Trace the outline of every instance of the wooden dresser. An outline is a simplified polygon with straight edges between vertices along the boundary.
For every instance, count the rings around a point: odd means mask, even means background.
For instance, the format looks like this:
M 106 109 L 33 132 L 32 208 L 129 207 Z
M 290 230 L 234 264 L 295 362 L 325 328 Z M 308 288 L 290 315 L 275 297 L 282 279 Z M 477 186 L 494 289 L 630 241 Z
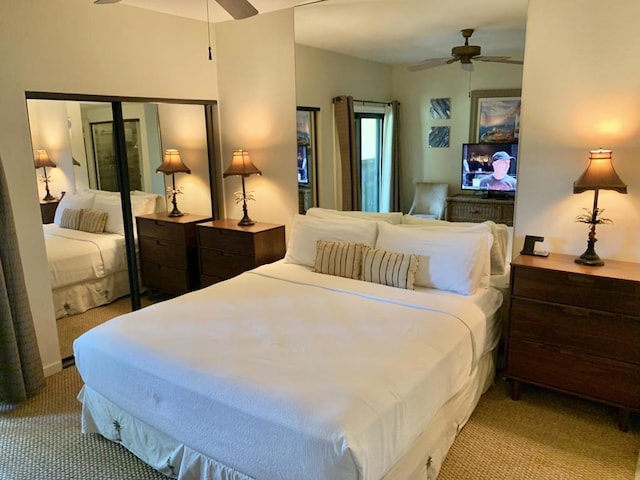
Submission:
M 499 199 L 483 198 L 477 195 L 463 194 L 459 194 L 447 198 L 447 212 L 446 217 L 448 221 L 457 222 L 482 222 L 490 220 L 496 223 L 500 223 L 512 226 L 514 213 L 514 199 Z
M 258 266 L 278 260 L 284 257 L 286 248 L 285 239 L 285 226 L 258 222 L 251 226 L 237 226 L 238 220 L 224 219 L 200 223 L 197 228 L 199 255 L 200 281 L 202 287 L 230 278 Z
M 40 206 L 42 221 L 43 224 L 48 224 L 53 223 L 55 214 L 58 206 L 61 201 L 57 199 L 50 201 L 40 201 Z
M 179 217 L 168 217 L 167 212 L 144 215 L 136 217 L 139 252 L 142 275 L 142 284 L 150 289 L 172 294 L 181 294 L 199 288 L 199 281 L 196 224 L 211 219 L 207 216 L 189 214 Z
M 534 384 L 611 405 L 619 408 L 618 423 L 620 430 L 628 431 L 630 411 L 640 411 L 640 264 L 608 260 L 603 267 L 589 267 L 576 264 L 574 256 L 551 254 L 546 258 L 522 255 L 513 260 L 511 270 L 511 292 L 506 351 L 506 376 L 512 380 L 512 398 L 518 400 L 522 382 Z

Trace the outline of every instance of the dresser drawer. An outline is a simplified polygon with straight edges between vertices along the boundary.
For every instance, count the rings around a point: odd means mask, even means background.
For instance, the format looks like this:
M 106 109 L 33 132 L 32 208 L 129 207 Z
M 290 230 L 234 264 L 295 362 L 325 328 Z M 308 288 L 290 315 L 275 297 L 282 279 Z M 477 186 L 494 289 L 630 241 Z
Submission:
M 578 306 L 617 313 L 623 313 L 638 312 L 640 304 L 640 283 L 619 279 L 587 275 L 561 271 L 525 268 L 513 268 L 512 285 L 512 295 Z
M 182 245 L 186 245 L 185 230 L 185 225 L 177 223 L 172 223 L 165 221 L 145 219 L 138 218 L 137 221 L 138 235 L 141 237 L 148 237 L 161 239 Z
M 187 271 L 153 263 L 143 262 L 142 261 L 143 284 L 147 287 L 170 293 L 180 294 L 190 291 L 190 285 L 189 276 Z
M 482 222 L 488 219 L 493 219 L 496 215 L 496 208 L 492 205 L 484 205 L 477 203 L 453 203 L 450 207 L 450 215 L 452 220 L 458 220 Z
M 168 241 L 144 237 L 140 237 L 139 241 L 142 254 L 142 261 L 151 262 L 161 265 L 181 269 L 187 269 L 188 264 L 187 253 L 186 249 L 182 246 Z
M 513 338 L 509 342 L 507 357 L 507 376 L 544 386 L 556 388 L 562 391 L 578 394 L 616 405 L 623 405 L 635 409 L 640 408 L 640 366 L 586 354 L 569 349 L 555 347 Z
M 509 336 L 562 347 L 569 347 L 598 356 L 603 356 L 640 365 L 640 318 L 614 314 L 565 305 L 514 298 L 510 307 L 511 313 L 509 329 Z
M 230 278 L 255 267 L 255 261 L 254 257 L 250 256 L 241 255 L 230 252 L 205 248 L 200 248 L 200 270 L 201 274 L 221 278 Z
M 218 228 L 198 228 L 198 243 L 201 248 L 208 248 L 230 252 L 234 252 L 249 255 L 254 255 L 254 235 L 241 231 Z

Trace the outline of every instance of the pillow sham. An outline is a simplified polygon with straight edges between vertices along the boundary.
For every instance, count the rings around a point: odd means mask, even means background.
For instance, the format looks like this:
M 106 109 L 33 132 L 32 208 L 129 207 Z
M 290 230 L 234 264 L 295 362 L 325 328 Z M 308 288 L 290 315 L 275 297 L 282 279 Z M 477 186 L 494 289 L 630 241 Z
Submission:
M 59 225 L 60 228 L 72 229 L 77 230 L 80 224 L 83 211 L 82 209 L 77 209 L 65 208 L 62 212 Z
M 363 249 L 367 247 L 362 244 L 350 242 L 334 242 L 322 240 L 318 240 L 314 267 L 314 271 L 320 273 L 354 279 L 360 279 L 362 265 Z
M 351 211 L 343 211 L 318 207 L 313 207 L 307 210 L 306 214 L 310 216 L 321 218 L 327 218 L 335 216 L 355 218 L 373 221 L 383 221 L 394 224 L 400 224 L 402 220 L 402 212 L 373 212 Z
M 368 247 L 364 247 L 364 251 L 362 263 L 362 280 L 365 281 L 405 289 L 413 290 L 417 271 L 419 264 L 419 260 L 418 256 L 412 254 L 393 252 L 382 249 Z
M 491 275 L 501 275 L 505 273 L 508 262 L 506 257 L 511 253 L 508 247 L 509 243 L 509 230 L 506 224 L 497 224 L 492 221 L 486 221 L 481 223 L 461 222 L 452 222 L 434 219 L 421 218 L 406 214 L 402 218 L 402 225 L 417 225 L 429 228 L 451 228 L 462 229 L 467 228 L 474 229 L 478 229 L 478 225 L 487 225 L 493 237 L 493 241 L 490 252 Z
M 284 263 L 291 263 L 313 267 L 315 262 L 317 241 L 319 240 L 361 243 L 370 246 L 374 246 L 377 234 L 378 223 L 354 218 L 338 218 L 337 216 L 325 219 L 296 214 L 293 221 L 290 237 L 284 259 Z
M 108 219 L 108 214 L 109 213 L 92 209 L 83 209 L 79 224 L 77 229 L 83 231 L 90 233 L 103 233 Z
M 124 235 L 124 228 L 120 196 L 104 195 L 96 195 L 93 207 L 96 210 L 107 212 L 107 221 L 104 230 L 106 232 Z M 146 214 L 149 207 L 149 199 L 145 197 L 130 195 L 131 205 L 131 210 L 133 221 L 133 230 L 135 235 L 136 229 L 136 225 L 135 216 Z
M 90 193 L 66 193 L 60 201 L 54 215 L 54 224 L 60 226 L 60 220 L 65 209 L 75 209 L 92 208 L 96 194 Z
M 392 251 L 412 254 L 421 256 L 414 285 L 455 292 L 466 295 L 471 295 L 479 288 L 489 286 L 490 264 L 489 251 L 492 240 L 490 233 L 486 232 L 434 230 L 409 228 L 379 222 L 376 247 Z

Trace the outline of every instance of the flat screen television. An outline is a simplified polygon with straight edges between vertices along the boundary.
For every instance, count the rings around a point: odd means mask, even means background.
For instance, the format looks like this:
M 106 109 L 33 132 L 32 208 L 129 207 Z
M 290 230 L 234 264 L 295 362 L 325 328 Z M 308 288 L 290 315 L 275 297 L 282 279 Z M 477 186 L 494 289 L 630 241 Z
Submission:
M 461 189 L 477 191 L 485 196 L 499 198 L 510 198 L 514 196 L 517 184 L 516 177 L 517 167 L 518 143 L 470 143 L 462 145 L 461 170 Z

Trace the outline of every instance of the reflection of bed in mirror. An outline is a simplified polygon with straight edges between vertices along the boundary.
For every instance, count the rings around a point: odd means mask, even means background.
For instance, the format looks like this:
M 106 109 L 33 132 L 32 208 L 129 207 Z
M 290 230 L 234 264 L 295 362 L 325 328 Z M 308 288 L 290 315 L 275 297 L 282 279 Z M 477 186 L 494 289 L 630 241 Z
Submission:
M 83 432 L 97 432 L 129 449 L 144 461 L 173 478 L 250 480 L 267 478 L 393 480 L 435 478 L 449 447 L 493 379 L 495 351 L 501 329 L 497 313 L 503 296 L 488 284 L 495 265 L 503 273 L 503 258 L 493 258 L 497 238 L 490 225 L 448 226 L 446 222 L 418 225 L 393 225 L 383 220 L 403 222 L 402 213 L 366 220 L 355 218 L 318 217 L 314 208 L 295 218 L 285 259 L 204 288 L 116 318 L 89 331 L 74 342 L 75 361 L 83 380 Z M 396 252 L 401 276 L 391 264 L 378 277 L 381 249 Z M 341 264 L 325 259 L 358 250 L 363 244 L 374 248 L 361 252 L 363 260 Z M 429 258 L 416 266 L 409 251 Z
M 129 280 L 124 232 L 119 192 L 88 190 L 74 194 L 66 194 L 62 199 L 56 211 L 54 222 L 43 226 L 50 278 L 56 318 L 82 313 L 92 308 L 110 303 L 117 299 L 129 294 Z M 138 191 L 134 191 L 131 196 L 132 214 L 135 223 L 135 216 L 164 210 L 164 200 L 162 196 Z

